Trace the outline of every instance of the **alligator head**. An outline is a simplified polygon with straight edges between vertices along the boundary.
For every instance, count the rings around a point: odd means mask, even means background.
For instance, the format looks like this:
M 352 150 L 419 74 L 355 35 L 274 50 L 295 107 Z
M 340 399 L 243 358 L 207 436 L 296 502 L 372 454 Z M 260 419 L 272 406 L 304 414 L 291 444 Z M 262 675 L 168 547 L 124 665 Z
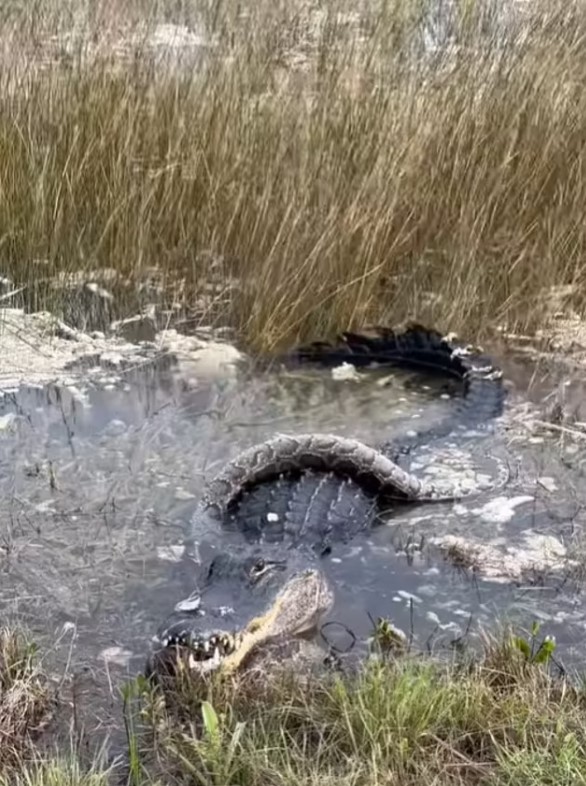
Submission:
M 158 639 L 163 650 L 178 648 L 189 655 L 188 661 L 190 670 L 197 674 L 203 674 L 218 669 L 223 673 L 233 673 L 241 667 L 248 656 L 264 644 L 283 637 L 293 638 L 307 636 L 316 630 L 320 620 L 332 607 L 334 599 L 333 592 L 323 573 L 315 569 L 307 568 L 290 574 L 260 613 L 248 617 L 236 632 L 218 628 L 203 628 L 196 617 L 167 626 L 160 632 Z M 265 565 L 264 569 L 257 566 L 255 572 L 264 575 L 274 575 L 271 569 Z M 249 564 L 249 559 L 239 562 L 241 568 Z
M 197 587 L 191 595 L 176 604 L 174 612 L 159 630 L 154 639 L 156 648 L 185 647 L 189 648 L 191 659 L 211 669 L 216 668 L 221 659 L 235 651 L 239 643 L 238 634 L 233 631 L 245 626 L 248 620 L 261 612 L 277 594 L 294 571 L 280 555 L 259 554 L 235 555 L 230 552 L 218 552 L 204 560 L 200 567 L 196 583 Z

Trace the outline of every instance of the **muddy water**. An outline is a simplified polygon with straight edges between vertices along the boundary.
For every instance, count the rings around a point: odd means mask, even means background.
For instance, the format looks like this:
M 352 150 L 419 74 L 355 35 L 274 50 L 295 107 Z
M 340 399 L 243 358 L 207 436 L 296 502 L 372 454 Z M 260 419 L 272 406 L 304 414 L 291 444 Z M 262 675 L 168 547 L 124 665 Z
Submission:
M 194 589 L 193 565 L 182 556 L 181 543 L 204 481 L 236 452 L 279 431 L 332 431 L 375 443 L 440 416 L 451 404 L 449 387 L 418 375 L 369 373 L 360 382 L 336 380 L 325 371 L 260 372 L 244 367 L 235 378 L 187 384 L 173 369 L 153 364 L 85 393 L 57 388 L 25 389 L 5 398 L 0 408 L 0 619 L 20 619 L 53 649 L 54 662 L 82 670 L 114 697 L 117 676 L 140 671 L 151 636 L 175 604 Z M 359 636 L 367 636 L 371 617 L 388 616 L 421 646 L 447 646 L 504 616 L 528 626 L 535 618 L 544 622 L 543 632 L 558 637 L 560 657 L 570 662 L 581 653 L 586 623 L 586 608 L 575 586 L 554 573 L 539 574 L 532 583 L 489 581 L 454 568 L 426 545 L 437 535 L 462 535 L 483 543 L 526 545 L 534 535 L 552 535 L 568 544 L 581 526 L 580 473 L 563 461 L 551 438 L 535 437 L 522 389 L 509 395 L 508 414 L 495 430 L 470 434 L 422 450 L 412 458 L 412 469 L 422 474 L 487 478 L 506 462 L 512 473 L 506 486 L 460 504 L 420 505 L 391 515 L 385 525 L 333 551 L 325 566 L 336 585 L 337 602 L 330 618 L 343 624 L 328 628 L 328 640 L 343 650 L 351 643 L 346 626 Z

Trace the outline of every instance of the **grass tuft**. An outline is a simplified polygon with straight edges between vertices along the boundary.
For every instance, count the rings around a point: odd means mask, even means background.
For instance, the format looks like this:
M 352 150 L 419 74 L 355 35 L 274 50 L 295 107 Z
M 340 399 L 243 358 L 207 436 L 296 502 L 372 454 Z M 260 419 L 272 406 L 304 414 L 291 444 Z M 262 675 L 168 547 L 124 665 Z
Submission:
M 35 739 L 48 717 L 51 706 L 51 693 L 46 679 L 36 661 L 36 647 L 21 631 L 2 628 L 0 632 L 0 773 L 16 765 L 33 750 Z
M 4 777 L 0 773 L 0 786 L 109 786 L 110 783 L 107 772 L 84 772 L 77 762 L 73 760 L 62 760 L 57 758 L 51 761 L 39 761 L 24 767 L 18 773 L 11 775 L 9 779 Z

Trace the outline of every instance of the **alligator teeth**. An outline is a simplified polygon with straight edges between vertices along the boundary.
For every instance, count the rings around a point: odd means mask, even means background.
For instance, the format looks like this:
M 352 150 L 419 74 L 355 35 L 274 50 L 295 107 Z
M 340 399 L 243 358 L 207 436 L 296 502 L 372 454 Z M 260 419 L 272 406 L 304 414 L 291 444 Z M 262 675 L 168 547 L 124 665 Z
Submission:
M 206 660 L 209 654 L 209 648 L 210 650 L 209 642 L 205 641 L 203 642 L 198 642 L 197 647 L 193 650 L 195 658 L 199 661 Z
M 162 643 L 163 647 L 168 647 L 178 645 L 183 645 L 187 643 L 188 635 L 184 632 L 177 634 L 172 634 L 163 638 Z
M 207 673 L 218 667 L 220 665 L 222 657 L 219 648 L 215 648 L 212 657 L 204 660 L 199 660 L 196 658 L 194 653 L 191 653 L 188 661 L 188 665 L 190 669 L 197 672 L 202 675 Z
M 452 358 L 457 357 L 465 357 L 473 354 L 469 347 L 457 347 L 452 351 L 451 356 Z
M 193 670 L 197 670 L 198 668 L 198 662 L 192 653 L 189 654 L 188 663 L 188 667 Z
M 187 631 L 181 631 L 180 633 L 169 635 L 161 640 L 163 647 L 167 648 L 175 645 L 188 647 L 190 651 L 189 659 L 189 663 L 192 668 L 194 663 L 202 664 L 205 662 L 216 662 L 223 657 L 234 652 L 237 646 L 236 637 L 228 633 L 215 633 L 204 638 L 195 638 L 193 632 Z

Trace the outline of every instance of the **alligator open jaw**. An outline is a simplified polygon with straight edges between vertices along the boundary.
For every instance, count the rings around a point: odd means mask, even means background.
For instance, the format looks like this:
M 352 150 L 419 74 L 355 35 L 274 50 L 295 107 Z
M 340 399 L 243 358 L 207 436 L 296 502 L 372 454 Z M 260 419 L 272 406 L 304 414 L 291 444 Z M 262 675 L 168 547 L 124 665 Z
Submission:
M 225 631 L 201 632 L 188 627 L 182 627 L 179 631 L 172 627 L 164 633 L 161 639 L 161 645 L 165 650 L 175 648 L 189 652 L 189 665 L 191 669 L 204 673 L 216 669 L 226 657 L 236 652 L 241 642 L 241 634 Z
M 226 674 L 234 673 L 256 648 L 279 637 L 303 637 L 316 630 L 320 620 L 332 607 L 334 600 L 332 589 L 323 573 L 314 569 L 307 569 L 294 574 L 279 591 L 274 599 L 261 614 L 249 620 L 246 625 L 235 634 L 219 631 L 207 634 L 185 627 L 178 629 L 171 627 L 160 636 L 163 648 L 168 649 L 175 646 L 189 652 L 189 667 L 194 673 L 203 674 L 219 669 Z

